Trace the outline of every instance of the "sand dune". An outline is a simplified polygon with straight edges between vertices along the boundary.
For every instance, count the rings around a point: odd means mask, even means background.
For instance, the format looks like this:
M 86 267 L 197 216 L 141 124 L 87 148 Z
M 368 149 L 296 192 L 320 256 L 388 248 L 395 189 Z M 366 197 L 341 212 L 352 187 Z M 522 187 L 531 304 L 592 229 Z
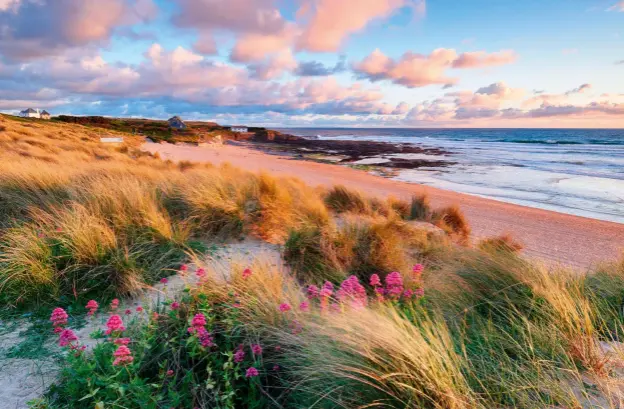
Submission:
M 251 171 L 266 171 L 280 175 L 295 176 L 312 185 L 330 185 L 341 184 L 374 195 L 386 196 L 391 195 L 401 198 L 409 198 L 412 194 L 425 192 L 429 195 L 434 206 L 459 204 L 468 217 L 473 229 L 474 238 L 497 235 L 508 232 L 524 244 L 526 254 L 548 262 L 563 263 L 577 267 L 588 267 L 602 261 L 614 259 L 620 256 L 624 250 L 624 224 L 612 223 L 539 209 L 526 207 L 424 186 L 390 180 L 361 171 L 334 165 L 295 160 L 268 154 L 240 146 L 198 147 L 145 143 L 143 149 L 152 153 L 158 152 L 163 159 L 182 160 L 219 164 L 228 162 L 235 166 Z

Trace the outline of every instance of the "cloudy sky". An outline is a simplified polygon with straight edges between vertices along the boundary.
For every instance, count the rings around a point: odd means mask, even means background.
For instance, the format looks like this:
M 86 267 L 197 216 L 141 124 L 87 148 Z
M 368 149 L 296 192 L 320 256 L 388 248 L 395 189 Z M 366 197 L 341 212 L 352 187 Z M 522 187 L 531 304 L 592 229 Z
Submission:
M 0 111 L 13 113 L 28 107 L 47 109 L 54 114 L 159 117 L 179 115 L 186 119 L 214 120 L 223 124 L 251 124 L 272 126 L 451 127 L 624 127 L 624 1 L 610 0 L 105 0 L 0 0 Z

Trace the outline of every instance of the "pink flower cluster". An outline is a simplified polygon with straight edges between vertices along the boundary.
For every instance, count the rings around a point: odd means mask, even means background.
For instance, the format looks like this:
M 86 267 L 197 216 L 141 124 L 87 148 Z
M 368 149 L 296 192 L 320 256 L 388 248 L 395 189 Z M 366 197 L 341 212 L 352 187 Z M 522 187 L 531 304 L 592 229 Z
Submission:
M 126 329 L 120 316 L 118 315 L 111 315 L 106 323 L 107 329 L 104 334 L 110 335 L 112 334 L 117 335 L 124 331 Z
M 120 299 L 113 299 L 110 304 L 110 307 L 111 311 L 116 311 L 119 306 L 120 301 L 118 300 Z
M 342 282 L 340 287 L 337 293 L 337 298 L 342 302 L 350 301 L 353 306 L 362 306 L 366 305 L 367 301 L 367 297 L 366 290 L 355 275 L 352 275 Z
M 259 375 L 259 371 L 254 367 L 251 367 L 247 369 L 246 374 L 245 376 L 248 378 L 255 377 Z
M 59 340 L 58 342 L 59 346 L 64 347 L 69 346 L 73 350 L 83 350 L 86 348 L 84 346 L 79 348 L 79 347 L 73 343 L 79 339 L 72 330 L 63 327 L 68 324 L 68 315 L 65 310 L 59 307 L 60 308 L 55 308 L 51 314 L 50 319 L 54 329 L 54 333 L 59 333 Z
M 206 348 L 214 346 L 214 340 L 212 334 L 206 330 L 205 326 L 207 325 L 206 317 L 201 313 L 197 313 L 193 318 L 191 322 L 191 326 L 188 328 L 188 332 L 191 334 L 197 335 L 201 345 Z
M 206 272 L 204 268 L 198 268 L 195 273 L 197 277 L 201 279 L 206 276 Z
M 279 306 L 279 310 L 282 312 L 287 312 L 291 310 L 293 308 L 287 303 L 281 303 Z
M 253 344 L 251 347 L 252 353 L 255 355 L 261 355 L 263 350 L 262 349 L 261 345 L 257 344 Z
M 238 349 L 236 351 L 233 356 L 233 359 L 235 363 L 239 363 L 243 361 L 245 357 L 245 353 L 242 345 L 240 345 Z
M 134 361 L 131 350 L 125 345 L 120 345 L 113 355 L 115 358 L 113 362 L 113 366 L 124 366 L 130 364 Z
M 249 268 L 245 268 L 242 273 L 242 277 L 245 279 L 249 278 L 252 274 L 252 270 Z
M 63 328 L 68 322 L 68 315 L 63 308 L 55 308 L 51 314 L 50 319 L 54 328 L 54 333 L 58 333 L 62 332 Z
M 78 340 L 77 336 L 74 333 L 71 329 L 63 329 L 60 334 L 59 339 L 59 346 L 63 347 L 68 346 L 72 347 L 72 350 L 74 346 L 72 343 Z
M 404 282 L 403 278 L 399 272 L 392 272 L 385 277 L 385 288 L 381 285 L 381 281 L 378 275 L 376 274 L 371 275 L 370 280 L 370 285 L 374 287 L 376 293 L 379 299 L 383 299 L 385 297 L 396 300 L 401 298 L 408 299 L 415 297 L 424 297 L 424 290 L 422 287 L 412 290 L 404 287 Z M 419 264 L 416 264 L 413 269 L 415 281 L 419 281 L 423 270 L 423 266 Z
M 99 307 L 99 305 L 95 300 L 91 300 L 86 304 L 86 308 L 88 311 L 88 316 L 93 316 L 96 312 Z

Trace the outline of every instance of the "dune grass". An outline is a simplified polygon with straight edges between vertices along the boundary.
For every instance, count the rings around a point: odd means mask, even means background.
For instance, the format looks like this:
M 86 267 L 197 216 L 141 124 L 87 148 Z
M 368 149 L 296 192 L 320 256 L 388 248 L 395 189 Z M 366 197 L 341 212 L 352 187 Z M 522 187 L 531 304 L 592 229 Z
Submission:
M 62 304 L 94 298 L 102 304 L 115 295 L 131 294 L 174 271 L 190 255 L 202 268 L 202 243 L 252 235 L 284 246 L 284 257 L 293 274 L 281 271 L 260 260 L 252 266 L 233 266 L 226 278 L 213 273 L 181 296 L 179 308 L 169 300 L 149 317 L 130 324 L 127 331 L 105 339 L 91 352 L 64 352 L 63 376 L 38 406 L 45 409 L 106 407 L 331 408 L 433 408 L 440 409 L 621 407 L 623 383 L 617 372 L 624 364 L 620 341 L 624 322 L 624 260 L 584 273 L 530 263 L 519 252 L 521 245 L 508 235 L 484 240 L 472 248 L 468 223 L 458 208 L 432 209 L 424 195 L 408 201 L 371 198 L 342 186 L 320 192 L 294 179 L 245 172 L 226 165 L 221 167 L 170 163 L 136 151 L 133 140 L 121 148 L 103 148 L 97 143 L 98 133 L 79 126 L 0 118 L 0 305 L 4 308 Z M 122 367 L 113 366 L 114 340 L 124 336 L 135 361 Z M 190 329 L 197 314 L 203 314 L 211 343 Z M 421 229 L 413 220 L 432 221 L 449 234 L 443 235 Z

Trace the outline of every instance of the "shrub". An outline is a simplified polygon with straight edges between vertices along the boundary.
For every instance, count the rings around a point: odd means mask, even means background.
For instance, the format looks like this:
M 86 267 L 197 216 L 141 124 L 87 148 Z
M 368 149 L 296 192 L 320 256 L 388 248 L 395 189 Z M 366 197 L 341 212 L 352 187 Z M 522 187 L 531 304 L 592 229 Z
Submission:
M 411 220 L 429 220 L 432 213 L 428 196 L 425 193 L 420 195 L 416 195 L 412 197 L 410 205 L 409 218 Z
M 499 251 L 516 253 L 520 252 L 524 247 L 521 243 L 515 240 L 511 235 L 507 233 L 496 237 L 483 239 L 478 244 L 479 248 L 485 251 L 490 251 L 497 252 Z
M 325 203 L 330 209 L 338 213 L 350 212 L 358 214 L 369 214 L 371 210 L 369 205 L 361 193 L 349 189 L 342 185 L 338 185 L 331 188 L 325 195 Z
M 456 206 L 450 206 L 437 210 L 433 212 L 432 218 L 436 224 L 450 234 L 458 238 L 463 244 L 468 242 L 471 230 L 467 221 L 460 209 Z

